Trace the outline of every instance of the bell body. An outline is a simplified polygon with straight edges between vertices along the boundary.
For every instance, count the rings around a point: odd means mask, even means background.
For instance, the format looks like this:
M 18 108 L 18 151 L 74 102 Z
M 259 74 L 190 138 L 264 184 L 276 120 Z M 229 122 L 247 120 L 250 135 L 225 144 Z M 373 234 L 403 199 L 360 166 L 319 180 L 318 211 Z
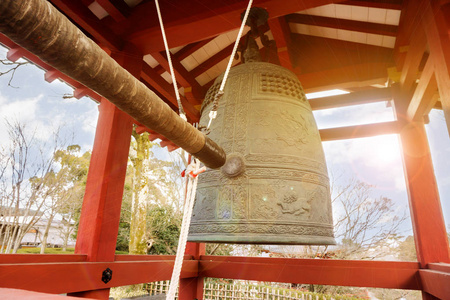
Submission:
M 310 107 L 300 83 L 294 74 L 285 68 L 272 64 L 260 62 L 251 62 L 233 68 L 230 73 L 223 96 L 220 100 L 217 117 L 212 123 L 209 137 L 221 146 L 227 154 L 227 163 L 219 170 L 208 170 L 199 177 L 196 199 L 188 240 L 199 242 L 265 244 L 310 244 L 319 245 L 334 244 L 332 215 L 328 176 L 320 136 Z M 219 88 L 222 78 L 220 76 L 208 92 L 202 108 L 201 125 L 207 125 L 214 96 Z

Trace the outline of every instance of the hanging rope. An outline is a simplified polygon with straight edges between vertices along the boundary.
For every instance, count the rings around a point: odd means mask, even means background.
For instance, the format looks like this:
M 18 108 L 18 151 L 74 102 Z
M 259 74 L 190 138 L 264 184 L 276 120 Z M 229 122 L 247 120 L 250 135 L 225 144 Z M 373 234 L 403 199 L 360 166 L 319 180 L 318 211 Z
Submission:
M 224 93 L 224 89 L 227 79 L 230 70 L 238 47 L 239 43 L 241 37 L 248 17 L 252 4 L 253 0 L 249 0 L 249 2 L 244 16 L 242 22 L 239 32 L 234 45 L 233 50 L 221 83 L 219 90 L 215 96 L 214 101 L 213 99 L 212 109 L 209 114 L 209 120 L 207 130 L 209 129 L 213 119 L 215 119 L 217 115 L 218 104 L 220 99 Z
M 183 216 L 180 235 L 174 267 L 166 300 L 171 300 L 175 299 L 175 295 L 178 287 L 181 270 L 186 246 L 187 238 L 189 230 L 194 203 L 198 179 L 198 175 L 206 170 L 206 167 L 200 168 L 200 161 L 194 158 L 185 171 L 183 171 L 182 176 L 188 176 L 188 184 Z
M 163 39 L 170 72 L 172 79 L 179 111 L 179 113 L 180 117 L 187 121 L 186 115 L 185 113 L 181 102 L 174 71 L 172 64 L 171 56 L 168 45 L 165 33 L 165 31 L 163 23 L 159 5 L 158 0 L 155 0 L 156 7 L 159 21 L 161 29 Z

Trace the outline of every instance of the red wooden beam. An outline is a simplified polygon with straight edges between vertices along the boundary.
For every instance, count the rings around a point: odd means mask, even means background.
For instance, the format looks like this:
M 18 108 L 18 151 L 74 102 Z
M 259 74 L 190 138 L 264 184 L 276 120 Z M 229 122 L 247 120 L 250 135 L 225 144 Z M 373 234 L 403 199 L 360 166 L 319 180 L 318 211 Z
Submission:
M 115 249 L 123 189 L 123 182 L 125 175 L 133 120 L 127 115 L 108 101 L 103 101 L 100 105 L 100 112 L 90 165 L 81 215 L 75 254 L 84 254 L 88 256 L 88 261 L 114 261 Z
M 173 67 L 176 77 L 177 82 L 183 87 L 187 88 L 191 87 L 191 92 L 193 97 L 188 98 L 186 95 L 186 97 L 189 101 L 195 105 L 201 104 L 203 97 L 204 99 L 205 92 L 196 80 L 194 76 L 184 68 L 184 66 L 174 57 L 172 57 L 172 63 Z M 152 54 L 155 60 L 170 74 L 170 70 L 168 61 L 165 53 L 158 52 Z
M 53 5 L 63 12 L 63 13 L 89 33 L 92 36 L 101 44 L 103 44 L 114 50 L 121 50 L 124 45 L 124 41 L 120 37 L 116 35 L 112 32 L 106 27 L 101 24 L 100 20 L 85 6 L 81 2 L 77 1 L 67 0 L 50 0 Z
M 133 119 L 108 101 L 102 101 L 100 105 L 100 112 L 89 170 L 84 198 L 81 213 L 75 252 L 77 254 L 86 254 L 88 261 L 114 261 L 114 256 L 119 225 L 122 197 L 133 121 Z M 77 292 L 71 295 L 79 297 L 102 299 L 109 299 L 109 288 L 104 286 L 86 287 L 75 291 L 68 289 L 64 292 Z M 57 276 L 59 271 L 55 270 L 52 276 Z
M 112 3 L 108 0 L 96 0 L 96 1 L 112 18 L 117 22 L 125 21 L 127 19 L 126 18 L 123 12 Z
M 230 56 L 233 48 L 235 44 L 231 44 L 225 48 L 221 50 L 217 53 L 190 71 L 190 72 L 194 78 L 202 74 L 217 64 L 221 61 Z
M 6 264 L 1 264 L 0 281 L 0 287 L 22 289 L 30 290 L 39 292 L 60 294 L 63 293 L 76 293 L 80 291 L 93 290 L 102 290 L 117 286 L 129 285 L 170 279 L 173 267 L 174 260 L 157 260 L 155 261 L 99 262 L 53 263 Z M 198 262 L 194 260 L 188 260 L 183 262 L 182 278 L 196 277 L 198 273 Z M 107 283 L 102 282 L 102 272 L 108 268 L 112 271 L 112 279 Z
M 26 53 L 26 51 L 22 48 L 18 46 L 14 48 L 10 48 L 7 53 L 6 58 L 9 60 L 14 62 L 23 57 Z
M 396 65 L 398 70 L 402 70 L 405 57 L 404 47 L 410 45 L 412 39 L 415 34 L 417 29 L 421 27 L 421 21 L 424 15 L 423 13 L 428 5 L 429 4 L 425 3 L 429 1 L 403 1 L 398 32 L 396 39 L 395 48 L 395 57 Z
M 450 264 L 432 264 L 435 266 L 430 266 L 430 269 L 423 269 L 419 271 L 420 276 L 422 283 L 423 291 L 440 299 L 448 299 L 450 292 Z
M 286 21 L 285 17 L 281 17 L 277 18 L 269 19 L 268 23 L 272 34 L 276 43 L 277 48 L 278 56 L 281 66 L 289 69 L 294 72 L 293 61 L 291 58 L 289 50 L 292 44 L 291 35 L 289 26 Z
M 123 262 L 142 261 L 157 261 L 162 260 L 171 261 L 175 261 L 175 255 L 136 255 L 122 254 L 120 255 L 116 255 L 115 257 L 115 261 L 118 262 Z M 192 260 L 194 259 L 192 255 L 185 255 L 183 260 Z
M 176 53 L 173 56 L 177 58 L 180 62 L 181 61 L 193 53 L 207 44 L 215 38 L 209 38 L 202 41 L 197 42 L 189 44 L 185 46 Z
M 397 31 L 397 26 L 385 24 L 372 23 L 359 21 L 350 20 L 308 15 L 300 14 L 293 14 L 286 16 L 287 22 L 293 23 L 310 25 L 340 29 L 374 34 L 392 36 L 396 37 Z
M 434 96 L 437 91 L 437 84 L 436 79 L 434 73 L 434 61 L 432 57 L 429 57 L 420 77 L 419 81 L 407 110 L 407 118 L 412 121 L 423 121 L 423 116 L 428 114 L 433 107 L 437 99 L 434 98 Z
M 381 89 L 375 88 L 373 89 L 367 90 L 349 93 L 349 94 L 338 95 L 334 96 L 319 98 L 308 100 L 311 106 L 312 110 L 317 110 L 334 108 L 353 105 L 365 104 L 379 102 L 388 101 L 392 100 L 392 93 L 391 88 L 385 88 Z
M 449 247 L 446 230 L 441 207 L 439 194 L 426 133 L 423 122 L 408 122 L 405 117 L 409 97 L 398 89 L 394 95 L 395 110 L 397 119 L 404 122 L 404 126 L 401 128 L 400 137 L 403 153 L 403 160 L 411 217 L 418 260 L 422 268 L 426 268 L 428 263 L 433 263 L 442 262 L 446 263 L 450 262 Z
M 391 65 L 387 63 L 369 63 L 365 64 L 352 65 L 333 69 L 300 74 L 297 76 L 305 89 L 313 89 L 322 88 L 320 89 L 342 88 L 358 86 L 362 82 L 376 79 L 385 80 L 387 79 L 387 68 Z
M 400 83 L 400 87 L 403 92 L 409 93 L 418 76 L 419 68 L 423 56 L 426 49 L 426 38 L 425 33 L 420 27 L 416 32 L 412 39 L 408 49 L 403 67 L 401 72 Z
M 199 276 L 221 278 L 275 282 L 282 282 L 310 284 L 369 287 L 407 289 L 417 290 L 421 288 L 418 273 L 419 268 L 418 263 L 410 262 L 364 261 L 340 260 L 314 259 L 292 259 L 270 258 L 244 257 L 216 256 L 202 256 L 199 265 Z
M 60 262 L 83 262 L 87 260 L 87 255 L 77 254 L 2 254 L 0 257 L 0 264 L 8 264 L 31 263 L 44 263 L 55 262 L 53 263 Z
M 1 34 L 0 35 L 0 43 L 6 47 L 10 49 L 18 49 L 14 53 L 15 56 L 20 55 L 24 58 L 32 62 L 43 69 L 48 71 L 44 75 L 46 81 L 51 82 L 56 79 L 59 78 L 64 81 L 69 85 L 73 87 L 78 87 L 82 86 L 81 84 L 64 74 L 54 69 L 50 66 L 41 60 L 36 56 L 25 49 L 22 48 L 18 45 L 13 42 L 7 37 Z M 99 102 L 101 101 L 101 97 L 93 91 L 89 90 L 88 93 L 89 96 Z M 15 58 L 19 57 L 12 57 Z
M 435 74 L 439 90 L 440 97 L 446 120 L 447 128 L 450 134 L 450 42 L 449 33 L 450 27 L 448 23 L 450 4 L 447 4 L 442 7 L 440 7 L 438 2 L 431 0 L 432 6 L 429 6 L 425 12 L 423 12 L 425 16 L 423 24 L 425 28 L 427 39 L 431 54 L 434 60 Z
M 59 71 L 55 69 L 51 69 L 47 71 L 46 71 L 44 75 L 45 82 L 46 81 L 50 83 L 54 81 L 56 79 L 60 78 L 63 74 Z
M 293 42 L 292 54 L 297 58 L 295 62 L 300 67 L 301 71 L 300 75 L 304 74 L 334 69 L 338 70 L 337 74 L 332 78 L 316 78 L 315 80 L 321 81 L 330 79 L 338 83 L 346 76 L 357 73 L 362 78 L 373 77 L 378 71 L 376 64 L 385 64 L 385 69 L 384 71 L 387 82 L 387 68 L 394 66 L 393 53 L 393 49 L 382 47 L 351 42 L 334 39 L 297 34 L 292 34 Z M 309 87 L 305 83 L 304 87 Z M 365 69 L 361 68 L 365 65 Z
M 158 133 L 151 133 L 149 136 L 149 140 L 151 141 L 155 141 L 156 139 L 165 140 L 167 139 L 162 135 Z
M 86 190 L 81 213 L 75 253 L 88 255 L 88 261 L 114 261 L 116 242 L 119 226 L 123 190 L 127 166 L 133 119 L 108 101 L 104 101 L 100 106 L 100 112 L 94 144 L 86 186 Z M 113 52 L 112 57 L 124 68 L 137 78 L 141 72 L 143 62 L 142 57 L 138 52 Z
M 320 135 L 322 141 L 328 141 L 360 138 L 376 136 L 381 135 L 392 134 L 396 134 L 400 133 L 401 127 L 401 123 L 397 121 L 392 121 L 390 122 L 376 123 L 336 128 L 322 129 L 319 130 Z
M 179 286 L 179 294 L 178 299 L 182 300 L 203 299 L 203 293 L 204 277 L 194 277 L 192 278 L 180 279 Z M 205 243 L 199 243 L 187 242 L 186 249 L 185 253 L 188 255 L 192 255 L 194 259 L 199 260 L 201 256 L 205 254 Z
M 430 263 L 429 265 L 428 263 L 428 268 L 431 270 L 439 271 L 441 272 L 450 273 L 450 264 L 446 263 Z
M 173 87 L 159 75 L 149 66 L 145 63 L 141 72 L 141 78 L 145 81 L 156 90 L 171 103 L 177 107 L 178 105 L 174 94 Z M 189 102 L 184 97 L 180 96 L 183 107 L 188 117 L 192 122 L 196 122 L 200 119 L 200 114 L 198 110 Z
M 76 99 L 80 99 L 85 96 L 87 96 L 90 90 L 86 87 L 82 85 L 78 86 L 80 87 L 75 88 L 74 92 L 74 96 Z
M 390 9 L 397 10 L 401 10 L 402 6 L 403 0 L 374 0 L 370 1 L 362 0 L 349 0 L 351 1 L 346 1 L 342 2 L 342 4 L 355 6 L 359 6 L 375 8 Z
M 176 8 L 169 3 L 165 4 L 161 2 L 161 9 L 164 15 L 166 33 L 172 47 L 182 46 L 216 36 L 234 29 L 239 28 L 241 23 L 240 19 L 240 15 L 247 5 L 248 1 L 244 0 L 239 0 L 232 3 L 217 1 L 212 1 L 208 2 L 208 7 L 193 6 L 193 2 L 185 1 L 178 2 Z M 154 3 L 149 2 L 139 6 L 129 18 L 129 22 L 122 25 L 135 31 L 126 39 L 140 48 L 145 54 L 158 52 L 164 50 L 159 24 L 154 19 L 148 17 L 153 15 L 156 16 L 155 12 Z M 332 3 L 338 3 L 343 1 L 337 0 L 306 0 L 302 1 L 292 0 L 286 0 L 281 2 L 277 0 L 259 0 L 254 2 L 254 6 L 263 7 L 268 10 L 270 18 L 274 18 L 307 9 Z M 196 11 L 200 11 L 196 15 L 192 14 Z M 191 14 L 185 14 L 188 10 Z

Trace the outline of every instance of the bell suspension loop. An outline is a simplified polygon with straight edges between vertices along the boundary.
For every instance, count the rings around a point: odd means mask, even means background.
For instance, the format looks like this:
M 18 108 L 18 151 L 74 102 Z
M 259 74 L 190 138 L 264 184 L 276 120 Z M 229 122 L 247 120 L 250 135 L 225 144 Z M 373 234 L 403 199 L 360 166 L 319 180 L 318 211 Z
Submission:
M 171 56 L 169 49 L 167 40 L 163 23 L 159 5 L 158 0 L 155 0 L 155 3 L 159 21 L 161 29 L 166 54 L 169 66 L 170 73 L 172 78 L 173 84 L 174 89 L 177 102 L 179 109 L 179 114 L 182 119 L 186 121 L 187 121 L 187 118 L 182 105 L 178 89 L 174 71 L 172 63 Z
M 209 121 L 206 129 L 209 130 L 213 119 L 217 118 L 217 110 L 220 98 L 224 95 L 224 89 L 228 76 L 230 70 L 239 44 L 240 39 L 242 35 L 248 16 L 250 12 L 253 0 L 249 0 L 249 2 L 244 15 L 241 26 L 238 33 L 232 52 L 225 72 L 219 89 L 213 101 L 212 109 L 209 114 Z

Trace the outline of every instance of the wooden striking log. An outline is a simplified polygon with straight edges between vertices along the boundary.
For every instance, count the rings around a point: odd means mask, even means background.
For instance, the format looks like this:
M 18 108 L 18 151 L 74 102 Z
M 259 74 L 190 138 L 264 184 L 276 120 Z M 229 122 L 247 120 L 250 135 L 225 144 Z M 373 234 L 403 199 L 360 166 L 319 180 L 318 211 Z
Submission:
M 76 80 L 104 97 L 145 126 L 159 133 L 198 158 L 208 167 L 217 168 L 225 164 L 225 153 L 219 146 L 188 123 L 184 121 L 165 103 L 161 99 L 125 70 L 95 43 L 87 37 L 63 15 L 48 2 L 44 0 L 1 0 L 0 5 L 0 32 L 56 69 Z

